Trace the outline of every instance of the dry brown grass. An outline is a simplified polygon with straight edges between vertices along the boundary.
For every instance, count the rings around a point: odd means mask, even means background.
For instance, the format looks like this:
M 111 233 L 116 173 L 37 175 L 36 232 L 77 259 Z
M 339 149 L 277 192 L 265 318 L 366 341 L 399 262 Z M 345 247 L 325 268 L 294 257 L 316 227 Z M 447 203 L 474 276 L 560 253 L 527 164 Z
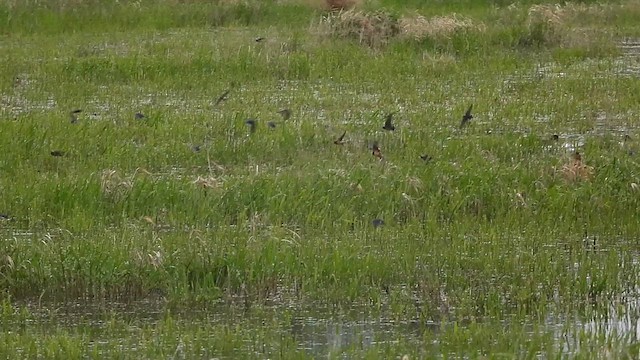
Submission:
M 429 18 L 419 15 L 408 17 L 403 17 L 400 21 L 400 25 L 404 36 L 420 41 L 427 38 L 434 39 L 448 39 L 456 33 L 462 31 L 466 31 L 485 32 L 486 26 L 482 23 L 475 22 L 471 19 L 454 13 L 446 16 L 438 16 Z
M 558 171 L 567 182 L 574 182 L 582 180 L 590 180 L 594 174 L 594 168 L 583 163 L 582 156 L 577 152 L 573 154 L 571 160 L 563 165 Z
M 400 25 L 398 19 L 388 13 L 380 11 L 370 13 L 361 11 L 350 10 L 333 13 L 323 18 L 320 24 L 319 29 L 320 34 L 340 38 L 356 40 L 361 44 L 376 48 L 385 44 L 400 33 Z
M 338 11 L 351 10 L 363 4 L 363 0 L 306 0 L 307 4 L 315 8 L 331 11 Z

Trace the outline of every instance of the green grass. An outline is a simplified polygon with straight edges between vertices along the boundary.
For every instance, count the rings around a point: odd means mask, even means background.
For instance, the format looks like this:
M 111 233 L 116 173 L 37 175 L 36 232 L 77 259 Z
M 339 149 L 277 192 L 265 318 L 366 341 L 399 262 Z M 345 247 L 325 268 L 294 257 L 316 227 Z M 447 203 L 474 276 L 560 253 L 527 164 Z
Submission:
M 605 344 L 612 355 L 634 357 L 638 342 L 632 335 L 588 330 L 579 325 L 617 311 L 620 318 L 635 310 L 625 302 L 636 297 L 640 196 L 638 126 L 640 94 L 636 61 L 617 46 L 622 39 L 638 37 L 638 27 L 630 18 L 640 14 L 638 1 L 548 7 L 559 12 L 536 23 L 533 3 L 446 2 L 432 6 L 365 3 L 364 11 L 383 10 L 396 19 L 459 13 L 474 25 L 463 29 L 433 33 L 436 21 L 416 28 L 418 39 L 401 34 L 362 42 L 331 27 L 339 20 L 301 3 L 126 2 L 119 3 L 58 1 L 47 5 L 0 1 L 0 212 L 12 218 L 0 221 L 0 278 L 6 323 L 21 328 L 1 335 L 0 355 L 29 357 L 174 356 L 181 333 L 186 357 L 245 356 L 292 358 L 314 356 L 425 358 L 461 354 L 471 357 L 600 357 L 583 343 Z M 308 308 L 316 303 L 329 308 L 314 315 L 320 323 L 356 306 L 368 315 L 351 321 L 368 321 L 380 314 L 399 323 L 442 324 L 442 328 L 400 341 L 390 340 L 364 346 L 354 342 L 312 354 L 290 330 L 290 306 Z M 48 320 L 37 313 L 68 303 L 131 302 L 160 299 L 161 320 L 130 319 L 119 310 L 98 315 L 112 327 L 96 329 L 60 323 L 64 316 L 52 310 Z M 220 303 L 249 313 L 247 321 L 190 322 L 192 311 L 224 312 L 211 304 Z M 395 132 L 382 131 L 385 113 L 395 111 Z M 460 118 L 471 103 L 476 118 L 459 130 Z M 366 145 L 378 140 L 385 160 L 376 159 Z M 579 150 L 586 168 L 572 168 L 571 153 Z M 255 134 L 243 123 L 247 118 L 258 119 Z M 285 121 L 276 112 L 286 107 L 294 114 Z M 548 319 L 570 320 L 560 331 Z M 69 111 L 80 108 L 77 124 L 70 123 Z M 217 97 L 231 87 L 227 101 L 215 105 Z M 345 146 L 332 144 L 346 130 Z M 94 338 L 105 342 L 104 348 L 89 345 Z M 396 327 L 393 334 L 400 340 L 406 330 Z M 385 225 L 376 229 L 371 221 L 383 218 Z M 574 342 L 563 349 L 562 334 Z M 433 158 L 427 164 L 419 158 L 426 153 Z M 582 175 L 571 181 L 571 170 Z M 50 156 L 57 149 L 66 156 Z

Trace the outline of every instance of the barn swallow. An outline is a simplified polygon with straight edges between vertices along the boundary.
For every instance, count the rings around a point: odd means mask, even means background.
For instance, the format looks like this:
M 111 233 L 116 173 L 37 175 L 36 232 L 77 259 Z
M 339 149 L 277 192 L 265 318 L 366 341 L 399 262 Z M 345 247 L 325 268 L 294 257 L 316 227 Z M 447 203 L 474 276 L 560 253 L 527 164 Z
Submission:
M 70 112 L 70 122 L 73 124 L 77 123 L 78 120 L 77 115 L 77 114 L 82 112 L 82 110 L 80 109 L 76 109 Z
M 290 109 L 285 108 L 278 111 L 278 113 L 282 116 L 283 120 L 287 120 L 291 117 L 292 113 Z
M 145 118 L 145 115 L 140 112 L 136 112 L 135 115 L 135 119 L 140 120 Z
M 257 125 L 256 120 L 252 119 L 247 119 L 245 122 L 246 125 L 249 126 L 250 132 L 253 133 L 255 132 L 256 128 Z
M 372 226 L 373 224 L 374 228 L 377 228 L 384 225 L 384 221 L 381 219 L 380 219 L 377 218 L 372 221 Z
M 392 124 L 392 118 L 394 113 L 389 113 L 386 117 L 385 123 L 383 127 L 384 130 L 391 131 L 395 130 L 395 126 L 393 125 Z
M 218 97 L 215 103 L 216 106 L 220 104 L 223 101 L 227 100 L 229 94 L 231 90 L 232 89 L 228 89 Z
M 63 151 L 59 150 L 53 150 L 55 151 L 51 151 L 50 154 L 55 157 L 61 157 L 65 155 L 65 153 Z
M 420 158 L 426 163 L 427 163 L 432 160 L 432 157 L 430 155 L 426 154 L 424 155 L 420 155 Z
M 256 39 L 255 37 L 255 42 L 259 43 L 265 40 L 267 38 L 263 37 L 257 37 Z
M 474 104 L 471 104 L 464 115 L 463 114 L 462 120 L 460 126 L 460 128 L 464 127 L 472 118 L 473 120 L 473 116 L 471 113 L 473 105 Z
M 371 145 L 372 153 L 372 155 L 380 159 L 384 158 L 383 157 L 380 149 L 377 142 L 374 141 Z
M 334 141 L 334 144 L 339 145 L 343 145 L 344 143 L 344 138 L 346 134 L 346 131 L 344 131 L 343 134 Z

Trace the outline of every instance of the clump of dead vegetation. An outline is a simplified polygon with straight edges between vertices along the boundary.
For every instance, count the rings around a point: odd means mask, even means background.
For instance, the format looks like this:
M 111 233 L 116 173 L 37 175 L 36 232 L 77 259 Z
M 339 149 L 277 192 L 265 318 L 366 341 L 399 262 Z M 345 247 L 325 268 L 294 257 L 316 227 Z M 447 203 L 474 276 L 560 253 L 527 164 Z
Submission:
M 437 40 L 444 39 L 449 39 L 457 33 L 466 31 L 479 32 L 485 32 L 486 26 L 480 22 L 476 22 L 469 18 L 454 13 L 450 15 L 428 18 L 421 15 L 417 15 L 409 17 L 403 17 L 400 21 L 403 35 L 410 38 L 420 41 L 427 39 Z
M 408 39 L 419 41 L 427 39 L 436 40 L 448 40 L 456 34 L 462 32 L 485 32 L 486 26 L 482 23 L 476 22 L 466 17 L 456 14 L 429 18 L 419 15 L 400 17 L 389 12 L 381 11 L 369 12 L 355 10 L 333 12 L 328 14 L 321 20 L 319 28 L 321 34 L 337 38 L 350 39 L 371 47 L 379 47 L 388 43 L 393 39 Z
M 594 174 L 594 168 L 585 164 L 582 159 L 582 155 L 578 152 L 571 155 L 571 160 L 563 165 L 558 171 L 563 178 L 568 182 L 586 181 L 591 179 Z
M 369 12 L 350 10 L 331 13 L 327 15 L 321 20 L 320 27 L 320 33 L 331 37 L 355 40 L 359 43 L 372 47 L 378 47 L 385 44 L 390 40 L 400 34 L 401 30 L 400 23 L 397 17 L 387 12 L 381 11 Z

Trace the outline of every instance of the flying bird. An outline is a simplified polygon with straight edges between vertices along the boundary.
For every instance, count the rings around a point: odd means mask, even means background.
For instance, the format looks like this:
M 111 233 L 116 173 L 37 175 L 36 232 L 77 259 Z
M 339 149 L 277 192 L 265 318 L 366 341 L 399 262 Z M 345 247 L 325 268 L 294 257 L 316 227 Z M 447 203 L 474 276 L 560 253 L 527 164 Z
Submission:
M 65 155 L 65 152 L 64 152 L 60 150 L 53 150 L 55 151 L 51 151 L 50 154 L 55 157 L 61 157 Z
M 135 115 L 135 119 L 140 120 L 145 118 L 145 115 L 140 112 L 136 112 Z
M 256 128 L 257 125 L 256 120 L 252 119 L 247 119 L 245 122 L 246 125 L 249 126 L 250 132 L 253 133 L 255 132 Z
M 78 120 L 77 115 L 77 114 L 82 112 L 82 110 L 80 109 L 76 109 L 70 112 L 70 122 L 73 124 L 77 123 Z
M 272 129 L 275 129 L 276 127 L 276 123 L 272 121 L 268 121 L 270 122 L 267 122 L 267 126 Z
M 339 145 L 343 145 L 344 143 L 344 138 L 346 134 L 346 131 L 344 131 L 343 134 L 334 141 L 334 144 Z
M 473 104 L 471 104 L 464 115 L 463 114 L 462 120 L 460 126 L 460 128 L 464 127 L 472 118 L 473 120 L 473 116 L 471 113 L 473 106 Z
M 292 113 L 290 109 L 285 108 L 278 111 L 278 113 L 282 116 L 283 120 L 287 120 L 291 117 Z
M 255 37 L 255 42 L 259 43 L 265 40 L 267 38 L 263 37 L 257 37 L 256 39 Z
M 380 149 L 377 142 L 375 141 L 371 144 L 372 154 L 372 155 L 378 158 L 378 159 L 382 159 L 383 157 Z
M 383 127 L 384 130 L 391 131 L 395 130 L 395 126 L 392 123 L 392 118 L 394 114 L 395 113 L 389 113 L 386 117 L 385 123 Z
M 215 103 L 216 106 L 220 104 L 223 101 L 227 100 L 229 94 L 231 90 L 232 89 L 228 89 L 218 97 Z
M 424 155 L 420 155 L 420 158 L 426 163 L 427 163 L 432 160 L 432 157 L 430 155 L 426 154 Z

